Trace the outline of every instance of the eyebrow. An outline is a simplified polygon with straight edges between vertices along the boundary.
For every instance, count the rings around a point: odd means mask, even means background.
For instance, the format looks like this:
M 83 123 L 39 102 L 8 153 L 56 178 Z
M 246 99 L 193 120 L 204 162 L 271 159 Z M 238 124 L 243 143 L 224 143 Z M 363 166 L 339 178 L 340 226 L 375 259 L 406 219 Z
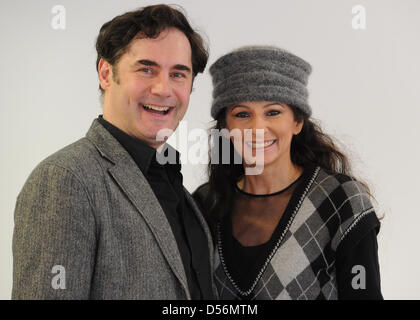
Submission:
M 142 60 L 135 61 L 137 62 L 134 64 L 140 64 L 148 66 L 158 66 L 158 64 L 156 62 L 149 60 L 142 59 Z
M 177 70 L 189 72 L 187 73 L 191 73 L 191 69 L 187 66 L 180 64 L 178 64 L 173 67 L 173 68 Z
M 141 64 L 141 65 L 152 66 L 158 66 L 160 65 L 156 62 L 151 60 L 144 59 L 143 59 L 136 61 L 136 65 Z M 180 64 L 176 64 L 176 65 L 172 67 L 173 69 L 183 71 L 190 73 L 192 72 L 190 68 L 188 66 Z
M 245 105 L 235 104 L 236 105 L 232 106 L 231 110 L 232 112 L 235 108 L 242 107 L 249 109 L 249 107 Z
M 285 108 L 285 105 L 283 103 L 277 102 L 271 102 L 267 104 L 262 107 L 265 108 L 273 105 L 277 105 L 282 107 Z M 239 104 L 235 104 L 234 107 L 233 105 L 231 110 L 232 112 L 235 108 L 242 107 L 249 109 L 249 107 L 248 106 Z
M 279 102 L 270 102 L 270 103 L 264 106 L 263 108 L 265 108 L 273 105 L 277 105 L 283 108 L 285 108 L 285 105 L 283 103 Z

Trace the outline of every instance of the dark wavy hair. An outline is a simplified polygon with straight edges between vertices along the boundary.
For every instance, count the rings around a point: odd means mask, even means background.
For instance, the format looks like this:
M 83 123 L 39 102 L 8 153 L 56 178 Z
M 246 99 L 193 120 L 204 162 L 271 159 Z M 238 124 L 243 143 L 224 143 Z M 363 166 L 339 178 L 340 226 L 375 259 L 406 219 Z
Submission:
M 157 38 L 164 29 L 173 27 L 183 32 L 189 41 L 192 52 L 192 61 L 193 77 L 204 71 L 208 58 L 208 50 L 200 34 L 193 30 L 184 14 L 179 10 L 167 5 L 161 4 L 146 7 L 120 15 L 107 22 L 101 28 L 96 43 L 97 56 L 96 65 L 97 72 L 100 59 L 103 58 L 112 65 L 114 73 L 116 73 L 115 67 L 121 57 L 126 51 L 134 38 Z M 103 94 L 103 90 L 99 84 L 99 88 Z
M 303 126 L 301 131 L 298 135 L 294 135 L 291 142 L 291 160 L 293 164 L 304 168 L 310 165 L 317 165 L 328 172 L 334 173 L 338 173 L 352 176 L 351 172 L 350 163 L 347 156 L 338 148 L 332 137 L 322 131 L 321 127 L 306 114 L 301 111 L 296 107 L 290 106 L 293 112 L 295 121 L 299 122 L 303 121 Z M 206 213 L 206 217 L 213 232 L 215 231 L 216 223 L 226 214 L 230 211 L 233 206 L 233 197 L 235 190 L 235 183 L 239 181 L 244 174 L 244 168 L 242 163 L 234 163 L 234 161 L 222 162 L 224 148 L 222 139 L 229 139 L 230 146 L 229 151 L 229 159 L 233 159 L 238 156 L 232 142 L 229 137 L 220 136 L 210 138 L 210 160 L 208 167 L 209 184 L 205 193 L 206 197 L 202 199 L 204 207 L 207 208 Z M 226 127 L 226 112 L 227 108 L 223 108 L 216 118 L 216 124 L 213 129 L 221 130 Z M 366 189 L 367 192 L 371 195 L 370 191 L 366 183 L 358 180 Z

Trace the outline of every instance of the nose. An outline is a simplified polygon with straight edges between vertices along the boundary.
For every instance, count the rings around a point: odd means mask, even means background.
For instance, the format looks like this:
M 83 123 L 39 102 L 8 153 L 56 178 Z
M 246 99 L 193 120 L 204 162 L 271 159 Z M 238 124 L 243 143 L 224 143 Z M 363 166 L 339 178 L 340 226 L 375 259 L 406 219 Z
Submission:
M 264 136 L 268 131 L 268 126 L 267 128 L 268 123 L 267 122 L 263 117 L 259 116 L 255 116 L 252 121 L 250 130 L 251 129 L 252 129 L 253 137 L 256 137 L 261 138 L 259 135 L 263 134 Z
M 168 76 L 164 74 L 159 74 L 158 76 L 153 79 L 153 82 L 151 86 L 151 94 L 160 96 L 161 97 L 167 97 L 171 95 L 171 89 L 169 81 L 169 76 Z

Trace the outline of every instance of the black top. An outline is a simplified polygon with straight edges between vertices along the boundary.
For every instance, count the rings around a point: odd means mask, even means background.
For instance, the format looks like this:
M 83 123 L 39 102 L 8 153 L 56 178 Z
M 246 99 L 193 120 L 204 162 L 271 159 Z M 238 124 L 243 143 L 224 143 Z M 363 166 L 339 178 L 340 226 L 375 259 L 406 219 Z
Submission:
M 167 163 L 163 165 L 156 160 L 159 155 L 156 150 L 140 140 L 132 137 L 111 124 L 99 115 L 98 120 L 117 141 L 123 146 L 133 159 L 148 181 L 160 204 L 168 220 L 174 234 L 186 273 L 188 284 L 192 299 L 213 299 L 214 297 L 211 283 L 211 275 L 209 258 L 210 257 L 207 238 L 195 214 L 188 204 L 183 186 L 183 177 L 181 172 L 180 155 L 176 150 L 176 164 Z M 168 144 L 166 150 L 161 152 L 168 152 Z
M 284 229 L 297 199 L 293 195 L 300 192 L 302 179 L 298 179 L 294 184 L 280 192 L 267 195 L 253 195 L 245 192 L 236 187 L 234 207 L 231 215 L 227 215 L 222 219 L 220 231 L 224 246 L 224 256 L 232 277 L 242 290 L 246 291 L 257 276 L 272 249 L 275 245 Z M 377 230 L 373 229 L 358 243 L 350 241 L 339 247 L 336 254 L 336 271 L 338 294 L 338 299 L 383 299 L 380 287 L 380 278 L 378 258 Z M 232 220 L 236 215 L 241 217 L 242 221 L 247 219 L 243 211 L 256 210 L 263 215 L 266 211 L 271 217 L 274 210 L 282 210 L 274 230 L 269 230 L 269 240 L 258 245 L 244 246 L 234 235 Z M 353 290 L 352 281 L 358 272 L 352 270 L 355 265 L 360 265 L 364 267 L 366 272 L 366 288 L 362 290 Z M 242 299 L 248 299 L 245 295 Z M 304 174 L 310 170 L 305 170 Z
M 220 222 L 220 235 L 223 245 L 223 255 L 231 276 L 242 291 L 247 291 L 251 286 L 285 228 L 293 209 L 296 205 L 303 188 L 308 175 L 311 171 L 306 168 L 301 177 L 292 185 L 284 190 L 268 195 L 253 195 L 245 192 L 236 187 L 234 205 L 230 214 L 224 216 Z M 380 286 L 380 276 L 378 258 L 377 229 L 372 229 L 367 232 L 365 237 L 360 240 L 347 237 L 337 249 L 336 256 L 336 275 L 338 294 L 338 299 L 383 299 Z M 269 216 L 274 217 L 273 212 L 279 213 L 277 218 L 271 222 L 273 228 L 265 231 L 267 241 L 254 245 L 242 245 L 240 239 L 244 237 L 247 230 L 250 235 L 250 226 L 246 224 L 249 219 L 248 212 L 256 212 L 263 217 L 267 213 L 266 218 Z M 362 265 L 365 269 L 366 288 L 362 290 L 353 290 L 352 281 L 358 272 L 352 270 L 355 265 Z M 202 197 L 196 190 L 195 199 L 202 202 Z M 248 300 L 252 295 L 241 297 Z M 234 223 L 236 227 L 236 233 L 233 227 Z M 236 226 L 241 223 L 241 227 Z
M 338 296 L 339 300 L 379 299 L 383 299 L 380 286 L 380 273 L 377 253 L 378 249 L 376 232 L 373 228 L 363 239 L 350 250 L 343 252 L 338 252 L 336 261 Z M 260 269 L 266 256 L 261 256 L 260 252 L 269 252 L 275 243 L 273 239 L 278 240 L 274 237 L 265 243 L 254 246 L 243 246 L 231 233 L 224 236 L 231 239 L 226 244 L 224 250 L 226 256 L 231 255 L 232 259 L 239 268 L 233 268 L 233 266 L 228 266 L 234 277 L 236 274 L 235 281 L 243 288 L 248 288 L 255 277 L 250 277 L 250 272 Z M 356 271 L 352 272 L 352 268 L 357 265 L 364 266 L 366 271 L 366 289 L 362 290 L 354 290 L 352 286 L 353 279 L 356 275 Z M 256 258 L 260 263 L 255 264 Z M 277 232 L 282 230 L 277 228 Z M 244 296 L 244 300 L 248 298 Z

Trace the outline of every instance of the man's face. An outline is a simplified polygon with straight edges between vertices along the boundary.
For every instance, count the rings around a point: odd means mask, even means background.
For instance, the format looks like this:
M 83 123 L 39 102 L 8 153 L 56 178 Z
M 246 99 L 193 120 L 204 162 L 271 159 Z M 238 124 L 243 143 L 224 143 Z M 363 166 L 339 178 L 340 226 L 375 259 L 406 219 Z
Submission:
M 105 61 L 101 61 L 99 68 L 101 86 L 105 90 L 104 109 L 103 118 L 128 134 L 144 141 L 149 145 L 156 148 L 162 145 L 163 141 L 157 141 L 156 136 L 159 130 L 164 129 L 175 130 L 186 112 L 189 101 L 193 79 L 191 55 L 191 46 L 186 36 L 180 30 L 173 28 L 165 29 L 156 39 L 145 38 L 141 39 L 133 39 L 127 51 L 122 56 L 113 71 L 110 65 Z

